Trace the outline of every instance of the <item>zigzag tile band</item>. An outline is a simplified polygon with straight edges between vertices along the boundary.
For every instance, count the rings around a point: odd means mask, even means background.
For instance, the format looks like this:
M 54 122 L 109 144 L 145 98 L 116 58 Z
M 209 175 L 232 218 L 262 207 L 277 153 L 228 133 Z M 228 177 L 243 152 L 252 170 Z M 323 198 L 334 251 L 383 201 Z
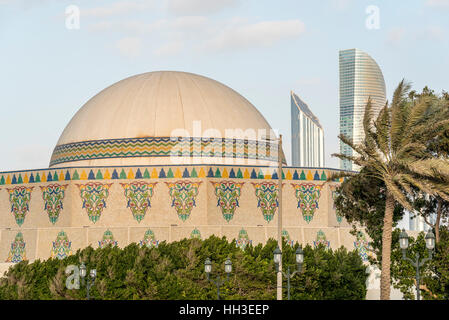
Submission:
M 66 162 L 97 159 L 112 158 L 139 157 L 166 157 L 173 156 L 196 157 L 225 157 L 277 161 L 277 143 L 270 143 L 251 140 L 220 138 L 198 138 L 190 137 L 186 138 L 168 137 L 146 137 L 148 138 L 117 139 L 97 140 L 72 143 L 56 146 L 52 155 L 50 166 Z

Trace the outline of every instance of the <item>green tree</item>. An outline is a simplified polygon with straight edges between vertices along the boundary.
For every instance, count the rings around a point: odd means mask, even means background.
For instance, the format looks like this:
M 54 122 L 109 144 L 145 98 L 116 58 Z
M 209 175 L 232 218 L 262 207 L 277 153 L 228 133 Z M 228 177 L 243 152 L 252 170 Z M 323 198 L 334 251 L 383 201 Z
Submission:
M 65 269 L 69 265 L 79 265 L 81 261 L 85 263 L 88 269 L 97 268 L 97 280 L 91 291 L 91 295 L 97 299 L 147 299 L 158 300 L 189 299 L 200 300 L 216 299 L 216 287 L 208 281 L 204 272 L 204 262 L 208 256 L 212 260 L 213 276 L 219 275 L 225 277 L 223 264 L 228 256 L 232 260 L 233 271 L 228 282 L 221 287 L 221 298 L 226 299 L 276 299 L 276 282 L 273 252 L 278 243 L 271 238 L 265 245 L 260 244 L 256 246 L 249 245 L 243 250 L 237 247 L 234 241 L 229 242 L 225 239 L 212 236 L 206 240 L 190 239 L 169 243 L 163 242 L 156 248 L 147 248 L 132 244 L 122 249 L 109 247 L 95 249 L 88 247 L 62 260 L 52 259 L 30 263 L 26 261 L 13 265 L 0 281 L 0 299 L 85 299 L 86 293 L 84 286 L 77 290 L 67 290 Z M 292 280 L 292 299 L 364 299 L 366 294 L 366 281 L 368 274 L 356 250 L 349 252 L 343 248 L 334 251 L 323 247 L 313 248 L 307 245 L 304 249 L 304 272 Z M 285 264 L 294 264 L 294 255 L 298 245 L 292 247 L 283 242 L 283 260 Z
M 391 104 L 386 104 L 373 122 L 372 101 L 368 100 L 365 110 L 363 125 L 365 135 L 363 143 L 356 144 L 350 139 L 343 135 L 338 135 L 341 141 L 351 147 L 354 151 L 354 155 L 334 154 L 338 158 L 351 161 L 362 168 L 370 168 L 365 172 L 360 171 L 359 175 L 368 175 L 382 181 L 385 185 L 385 209 L 382 226 L 381 296 L 381 300 L 390 299 L 390 287 L 391 277 L 390 273 L 392 233 L 394 212 L 395 207 L 398 203 L 411 212 L 413 207 L 409 198 L 413 187 L 425 193 L 449 200 L 449 162 L 445 159 L 430 157 L 427 148 L 429 142 L 447 129 L 449 121 L 448 110 L 442 108 L 440 100 L 430 95 L 423 96 L 411 101 L 407 98 L 411 86 L 402 80 L 399 84 L 394 93 Z M 342 172 L 340 174 L 332 175 L 329 180 L 339 177 L 355 175 L 354 173 Z

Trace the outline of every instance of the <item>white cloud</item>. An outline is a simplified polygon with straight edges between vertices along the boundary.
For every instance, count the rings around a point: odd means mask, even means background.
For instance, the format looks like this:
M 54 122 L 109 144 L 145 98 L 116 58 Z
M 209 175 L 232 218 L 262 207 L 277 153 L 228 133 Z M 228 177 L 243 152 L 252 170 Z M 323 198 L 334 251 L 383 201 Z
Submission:
M 179 54 L 182 50 L 184 46 L 183 42 L 174 41 L 165 44 L 154 50 L 153 53 L 157 56 L 171 56 Z
M 233 7 L 239 4 L 243 0 L 169 0 L 167 7 L 168 11 L 174 14 L 179 15 L 187 15 L 208 14 L 215 13 L 230 7 Z
M 445 30 L 442 28 L 438 26 L 428 26 L 425 30 L 427 35 L 432 39 L 435 40 L 444 40 L 446 39 Z
M 405 34 L 406 33 L 404 28 L 400 27 L 395 27 L 397 28 L 393 28 L 388 32 L 387 39 L 387 43 L 390 45 L 395 46 L 399 45 L 403 38 L 404 38 Z
M 215 50 L 243 49 L 253 47 L 268 47 L 282 40 L 294 38 L 300 36 L 305 30 L 305 26 L 303 22 L 299 20 L 284 20 L 282 21 L 267 21 L 251 24 L 228 27 L 207 43 L 206 47 Z
M 133 1 L 125 1 L 115 2 L 109 5 L 105 6 L 90 8 L 86 8 L 80 7 L 81 15 L 82 16 L 103 17 L 115 15 L 119 15 L 128 13 L 147 9 L 154 8 L 155 4 L 153 0 L 137 0 Z
M 136 37 L 127 37 L 121 39 L 116 42 L 116 47 L 123 56 L 133 58 L 138 56 L 141 54 L 142 46 L 142 41 L 140 38 Z
M 435 7 L 448 7 L 449 9 L 449 0 L 427 0 L 425 4 L 426 6 Z

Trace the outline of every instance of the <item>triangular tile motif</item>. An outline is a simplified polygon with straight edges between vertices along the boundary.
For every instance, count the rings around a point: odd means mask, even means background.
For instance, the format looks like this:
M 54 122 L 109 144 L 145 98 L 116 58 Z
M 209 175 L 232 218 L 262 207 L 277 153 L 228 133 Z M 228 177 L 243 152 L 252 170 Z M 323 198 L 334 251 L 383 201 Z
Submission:
M 142 174 L 139 167 L 136 172 L 135 179 L 142 179 L 143 177 L 142 178 Z
M 127 208 L 130 208 L 134 218 L 140 223 L 146 215 L 147 211 L 151 206 L 151 199 L 154 193 L 154 189 L 157 183 L 150 183 L 142 181 L 136 181 L 128 183 L 120 183 L 124 190 L 125 197 L 127 201 Z
M 101 170 L 98 170 L 96 175 L 95 178 L 97 180 L 103 180 L 103 176 Z
M 294 180 L 299 180 L 300 179 L 298 175 L 298 173 L 295 169 L 295 171 L 292 178 Z
M 295 191 L 295 196 L 298 201 L 297 208 L 300 208 L 303 217 L 306 222 L 309 223 L 311 222 L 315 214 L 315 210 L 319 208 L 319 199 L 321 195 L 322 186 L 317 185 L 313 183 L 305 183 L 295 184 L 291 184 Z
M 248 170 L 246 168 L 243 175 L 244 180 L 245 179 L 250 179 L 251 176 L 250 175 Z
M 13 214 L 17 224 L 20 226 L 24 223 L 25 218 L 30 209 L 29 205 L 31 198 L 31 194 L 34 187 L 18 186 L 10 189 L 6 187 L 6 190 L 9 194 L 9 199 L 11 207 L 11 211 Z
M 71 178 L 69 171 L 67 170 L 65 175 L 64 180 L 68 181 L 72 179 Z
M 95 176 L 93 172 L 93 170 L 90 170 L 88 177 L 89 180 L 95 180 Z
M 59 175 L 59 177 L 58 181 L 64 181 L 65 179 L 63 172 L 62 170 Z
M 0 185 L 4 185 L 5 184 L 5 180 L 4 176 L 1 176 L 0 181 Z
M 190 176 L 187 168 L 185 168 L 182 174 L 182 178 L 189 178 Z
M 200 178 L 205 178 L 206 177 L 205 172 L 203 168 L 200 168 L 200 170 L 198 176 Z
M 241 170 L 239 167 L 237 174 L 237 176 L 236 177 L 240 179 L 244 178 L 243 177 L 243 175 Z
M 159 174 L 159 178 L 166 178 L 166 174 L 163 168 L 162 167 Z
M 218 182 L 212 181 L 211 182 L 214 188 L 215 194 L 217 198 L 217 204 L 220 208 L 224 219 L 228 222 L 232 219 L 235 213 L 237 207 L 239 207 L 239 201 L 241 193 L 241 189 L 244 183 L 245 182 L 240 182 L 228 181 L 219 181 Z
M 48 182 L 52 182 L 53 180 L 53 178 L 50 172 L 47 173 L 46 181 Z M 43 176 L 45 176 L 44 174 Z
M 19 184 L 23 184 L 23 179 L 21 174 L 20 173 L 18 179 L 17 183 Z
M 33 173 L 31 173 L 30 176 L 29 183 L 34 183 L 35 181 L 35 179 Z M 0 180 L 0 186 L 2 184 Z M 3 180 L 3 177 L 2 178 Z
M 276 179 L 277 180 L 278 179 L 278 175 L 276 171 L 273 171 L 272 176 L 271 174 L 271 179 L 275 180 Z
M 257 178 L 260 179 L 264 179 L 264 175 L 262 171 L 263 170 L 259 170 L 259 172 Z
M 14 174 L 12 179 L 10 183 L 13 184 L 17 184 L 17 179 L 15 175 L 16 174 Z
M 191 177 L 193 178 L 197 178 L 198 176 L 197 172 L 196 172 L 195 168 L 193 168 L 191 173 Z
M 216 178 L 221 178 L 221 173 L 219 169 L 220 168 L 217 168 L 214 176 Z
M 258 202 L 257 207 L 261 209 L 264 219 L 269 223 L 273 218 L 276 212 L 279 205 L 278 198 L 278 184 L 275 182 L 265 181 L 263 182 L 258 182 L 256 183 L 252 182 Z
M 59 177 L 56 171 L 55 170 L 53 177 L 53 181 L 59 181 Z
M 24 180 L 23 178 L 23 183 L 29 183 L 29 179 L 27 174 L 25 172 Z
M 111 175 L 108 169 L 106 169 L 104 175 L 103 179 L 105 180 L 109 180 L 111 179 Z
M 180 179 L 178 178 L 182 178 L 182 174 L 180 169 L 178 168 L 176 168 L 175 172 L 174 177 Z
M 229 177 L 230 178 L 236 178 L 235 172 L 233 168 L 230 170 Z
M 127 178 L 126 175 L 125 171 L 126 170 L 122 169 L 119 176 L 119 179 L 126 179 Z
M 114 169 L 112 175 L 112 177 L 110 178 L 115 179 L 119 179 L 118 172 L 117 173 L 116 169 Z
M 134 177 L 135 177 L 132 169 L 129 169 L 127 177 L 127 179 L 132 180 L 130 179 L 134 179 Z
M 191 214 L 192 210 L 196 205 L 196 198 L 199 192 L 199 187 L 202 182 L 195 182 L 187 180 L 179 180 L 174 182 L 165 182 L 169 190 L 169 195 L 172 201 L 171 206 L 174 207 L 178 216 L 183 222 L 187 220 Z
M 293 178 L 292 174 L 291 174 L 290 170 L 288 170 L 286 176 L 286 180 L 292 180 Z
M 251 174 L 250 178 L 253 179 L 257 179 L 258 178 L 255 170 L 253 169 L 251 173 Z
M 106 208 L 106 200 L 109 195 L 109 190 L 113 183 L 105 184 L 98 182 L 91 182 L 82 185 L 76 184 L 80 191 L 80 196 L 83 202 L 82 208 L 85 208 L 89 218 L 89 220 L 95 223 L 99 220 L 104 208 Z
M 227 168 L 224 168 L 222 174 L 222 178 L 229 178 L 229 175 L 227 170 L 225 169 Z
M 14 263 L 18 263 L 22 261 L 27 260 L 26 255 L 26 249 L 25 251 L 26 244 L 24 240 L 22 232 L 18 232 L 15 237 L 14 241 L 11 244 L 11 248 L 7 258 L 5 262 Z
M 170 167 L 167 173 L 167 178 L 173 178 L 174 176 L 173 172 L 171 168 Z
M 72 180 L 79 180 L 80 178 L 78 173 L 76 169 L 72 177 Z M 37 183 L 37 180 L 36 181 Z
M 321 175 L 321 179 L 322 181 L 326 181 L 327 179 L 327 177 L 324 170 Z
M 303 170 L 302 170 L 300 175 L 299 180 L 306 180 L 306 176 Z
M 51 184 L 46 186 L 40 186 L 42 192 L 42 196 L 44 203 L 44 210 L 46 211 L 50 221 L 52 224 L 56 223 L 59 217 L 60 213 L 63 208 L 63 200 L 65 196 L 65 191 L 68 185 Z
M 310 170 L 307 171 L 306 180 L 313 180 L 313 176 Z
M 214 172 L 213 174 L 212 168 L 209 168 L 209 170 L 207 176 L 208 177 L 214 177 Z
M 87 180 L 87 175 L 85 171 L 83 169 L 82 173 L 81 171 L 80 180 Z
M 36 181 L 36 183 L 41 182 L 40 176 L 38 172 L 36 175 L 35 183 Z
M 70 242 L 67 235 L 64 231 L 60 231 L 62 232 L 59 232 L 56 239 L 52 244 L 51 256 L 52 258 L 63 259 L 71 255 L 72 255 L 71 240 Z
M 321 179 L 319 173 L 318 175 L 318 171 L 315 171 L 314 178 L 315 181 L 320 181 Z

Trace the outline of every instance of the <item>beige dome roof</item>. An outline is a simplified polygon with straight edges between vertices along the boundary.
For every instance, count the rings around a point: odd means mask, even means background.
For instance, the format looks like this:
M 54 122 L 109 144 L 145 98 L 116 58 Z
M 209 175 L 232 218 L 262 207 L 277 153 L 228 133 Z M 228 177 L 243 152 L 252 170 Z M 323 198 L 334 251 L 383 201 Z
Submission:
M 52 157 L 51 166 L 86 165 L 123 165 L 164 163 L 164 160 L 152 160 L 147 157 L 128 157 L 125 162 L 120 156 L 100 159 L 88 158 L 80 158 L 73 162 L 71 157 L 67 157 L 66 161 L 60 162 L 56 151 L 60 152 L 62 146 L 70 146 L 75 143 L 90 141 L 98 141 L 114 139 L 152 138 L 178 136 L 194 137 L 203 136 L 225 138 L 227 129 L 252 129 L 256 132 L 260 129 L 265 129 L 268 135 L 271 127 L 262 115 L 249 101 L 232 89 L 212 79 L 191 73 L 168 71 L 159 71 L 140 74 L 122 80 L 103 90 L 87 102 L 74 116 L 64 130 L 59 139 Z M 194 121 L 200 121 L 201 131 L 194 130 Z

